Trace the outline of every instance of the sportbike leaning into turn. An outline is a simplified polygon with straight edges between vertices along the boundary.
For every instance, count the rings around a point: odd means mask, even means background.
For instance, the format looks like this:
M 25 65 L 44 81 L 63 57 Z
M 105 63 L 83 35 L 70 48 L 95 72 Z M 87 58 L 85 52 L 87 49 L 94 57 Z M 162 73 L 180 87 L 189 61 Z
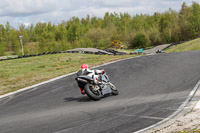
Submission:
M 96 101 L 101 99 L 103 96 L 111 94 L 116 95 L 119 93 L 115 86 L 109 80 L 108 76 L 107 76 L 105 71 L 103 70 L 90 70 L 87 64 L 83 64 L 81 67 L 81 70 L 78 71 L 77 74 L 76 80 L 80 89 L 80 90 L 83 95 L 85 94 L 90 98 Z

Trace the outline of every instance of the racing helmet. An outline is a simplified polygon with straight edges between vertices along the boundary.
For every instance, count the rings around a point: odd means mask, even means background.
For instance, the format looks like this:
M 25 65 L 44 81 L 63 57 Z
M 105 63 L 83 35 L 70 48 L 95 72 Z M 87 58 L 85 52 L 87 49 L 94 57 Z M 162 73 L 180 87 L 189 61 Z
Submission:
M 81 67 L 81 69 L 88 69 L 90 67 L 86 64 L 82 64 Z

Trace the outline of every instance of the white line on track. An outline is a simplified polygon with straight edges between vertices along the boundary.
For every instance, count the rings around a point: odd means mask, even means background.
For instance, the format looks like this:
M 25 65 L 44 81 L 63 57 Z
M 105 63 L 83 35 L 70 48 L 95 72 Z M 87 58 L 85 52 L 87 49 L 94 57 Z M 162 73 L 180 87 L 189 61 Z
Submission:
M 183 110 L 183 109 L 191 100 L 195 94 L 196 92 L 200 87 L 200 79 L 198 82 L 190 93 L 188 97 L 187 98 L 183 103 L 177 110 L 178 111 L 176 111 L 168 117 L 161 121 L 155 124 L 148 127 L 135 132 L 136 133 L 140 133 L 148 130 L 152 128 L 160 125 L 173 118 L 174 117 Z

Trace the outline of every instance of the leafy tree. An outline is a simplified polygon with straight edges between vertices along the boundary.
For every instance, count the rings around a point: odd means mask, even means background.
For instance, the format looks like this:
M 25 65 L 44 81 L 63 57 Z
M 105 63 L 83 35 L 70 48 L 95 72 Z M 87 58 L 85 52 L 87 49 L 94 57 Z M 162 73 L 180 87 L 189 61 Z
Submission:
M 79 18 L 75 17 L 74 17 L 68 22 L 67 26 L 68 34 L 68 39 L 71 41 L 79 40 L 82 32 L 81 30 L 81 26 Z
M 0 42 L 5 41 L 6 32 L 4 27 L 1 23 L 0 28 Z
M 12 28 L 9 22 L 7 20 L 6 26 L 5 24 L 6 32 L 9 32 L 11 29 Z
M 4 42 L 0 42 L 0 56 L 3 56 L 5 54 L 6 50 L 6 43 Z
M 162 41 L 161 36 L 159 31 L 156 27 L 152 27 L 148 32 L 150 43 L 150 44 L 154 46 L 162 44 Z
M 189 40 L 192 36 L 191 30 L 190 29 L 190 25 L 191 11 L 191 7 L 187 6 L 185 2 L 182 4 L 182 7 L 179 13 L 179 19 L 177 23 L 180 27 L 181 37 L 180 35 L 180 40 L 182 41 Z
M 143 48 L 147 46 L 147 40 L 144 34 L 140 33 L 137 33 L 134 39 L 133 40 L 131 45 L 130 48 Z
M 193 2 L 192 7 L 191 21 L 190 24 L 192 34 L 192 38 L 200 37 L 200 6 L 197 2 Z

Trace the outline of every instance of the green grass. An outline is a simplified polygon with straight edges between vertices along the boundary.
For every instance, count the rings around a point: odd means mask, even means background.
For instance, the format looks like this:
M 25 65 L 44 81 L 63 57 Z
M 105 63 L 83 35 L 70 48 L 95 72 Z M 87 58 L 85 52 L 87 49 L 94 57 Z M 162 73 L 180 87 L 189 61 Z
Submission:
M 102 55 L 82 54 L 78 54 L 62 53 L 64 54 L 48 55 L 41 56 L 35 57 L 25 58 L 13 60 L 3 61 L 0 62 L 0 95 L 1 95 L 18 90 L 18 89 L 26 87 L 52 78 L 73 72 L 78 71 L 76 70 L 80 69 L 81 64 L 86 63 L 90 66 L 93 66 L 116 60 L 122 59 L 124 58 L 133 57 L 133 55 L 114 56 L 108 55 Z
M 183 43 L 184 44 L 180 44 L 176 46 L 174 46 L 166 50 L 167 53 L 180 52 L 189 51 L 196 50 L 200 50 L 200 38 L 197 39 Z

